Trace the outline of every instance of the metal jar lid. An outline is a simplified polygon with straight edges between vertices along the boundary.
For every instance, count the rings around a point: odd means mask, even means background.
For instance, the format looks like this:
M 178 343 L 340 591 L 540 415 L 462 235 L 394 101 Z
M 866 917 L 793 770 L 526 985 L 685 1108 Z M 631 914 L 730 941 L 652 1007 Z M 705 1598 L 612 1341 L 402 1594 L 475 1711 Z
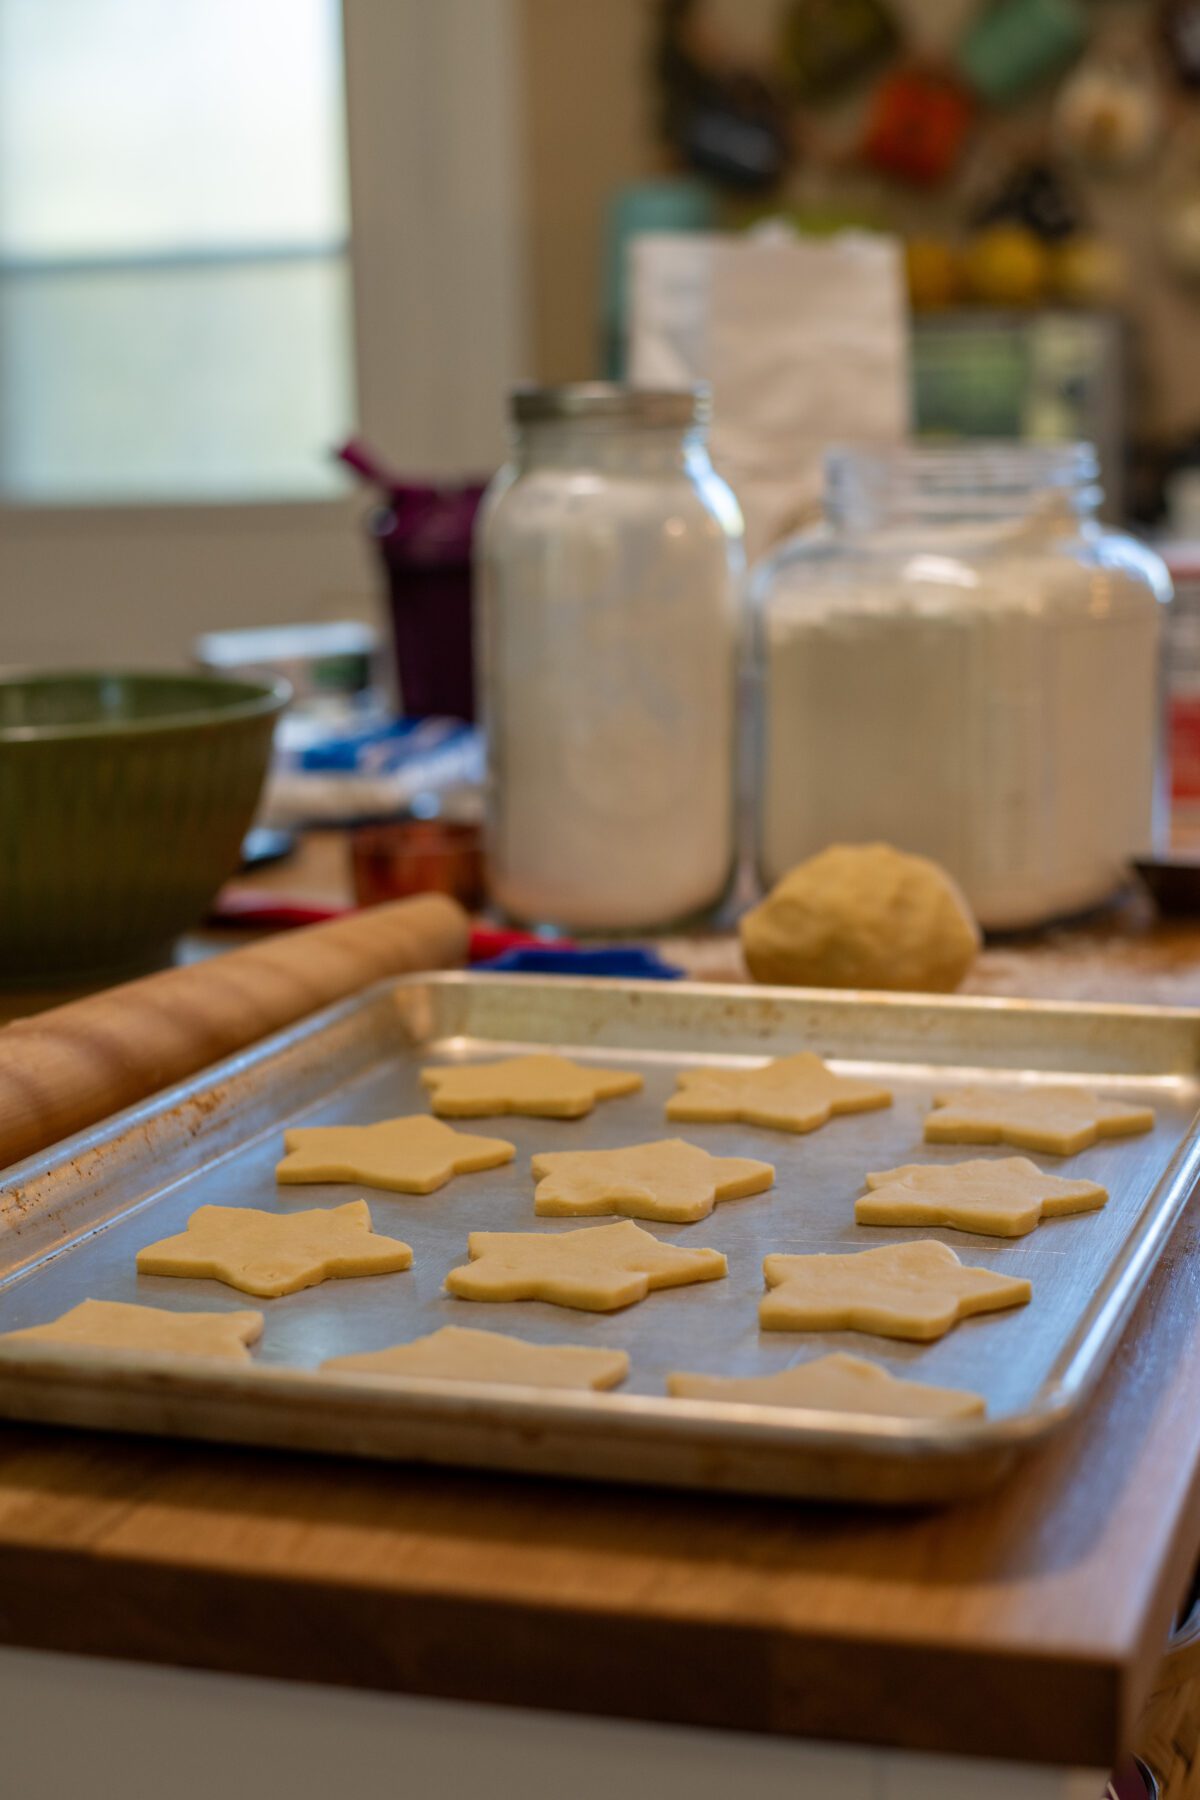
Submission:
M 598 420 L 643 425 L 684 428 L 694 424 L 707 422 L 711 411 L 710 390 L 704 385 L 680 389 L 641 388 L 605 382 L 591 382 L 549 386 L 521 385 L 509 391 L 510 412 L 517 424 Z

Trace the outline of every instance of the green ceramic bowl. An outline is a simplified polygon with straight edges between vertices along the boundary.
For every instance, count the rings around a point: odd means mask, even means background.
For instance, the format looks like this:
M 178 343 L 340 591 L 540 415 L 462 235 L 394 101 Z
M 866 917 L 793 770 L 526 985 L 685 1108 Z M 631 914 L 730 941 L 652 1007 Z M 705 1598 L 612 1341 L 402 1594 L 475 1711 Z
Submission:
M 201 918 L 221 882 L 233 871 L 266 774 L 275 720 L 290 696 L 285 683 L 217 679 L 192 674 L 58 673 L 0 677 L 0 982 L 10 986 L 93 980 L 136 971 L 165 960 L 176 937 Z

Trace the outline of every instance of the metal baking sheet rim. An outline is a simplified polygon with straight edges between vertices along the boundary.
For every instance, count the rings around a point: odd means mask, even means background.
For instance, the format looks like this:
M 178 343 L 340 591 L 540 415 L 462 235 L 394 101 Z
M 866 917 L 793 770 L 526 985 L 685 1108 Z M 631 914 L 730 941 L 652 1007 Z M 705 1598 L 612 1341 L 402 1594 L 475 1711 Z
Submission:
M 1073 1416 L 1098 1379 L 1200 1174 L 1200 1113 L 1196 1114 L 1143 1210 L 1144 1229 L 1131 1234 L 1096 1299 L 1058 1359 L 1057 1373 L 1037 1401 L 1018 1415 L 985 1422 L 913 1421 L 626 1394 L 567 1393 L 483 1384 L 326 1373 L 263 1365 L 190 1362 L 144 1353 L 92 1352 L 85 1363 L 72 1346 L 0 1344 L 0 1416 L 17 1421 L 429 1464 L 805 1498 L 900 1503 L 967 1498 L 995 1485 L 1022 1452 L 1040 1443 Z M 309 1017 L 139 1105 L 0 1173 L 9 1192 L 70 1168 L 176 1110 L 205 1112 L 212 1091 L 248 1079 L 275 1056 L 385 998 L 402 1003 L 435 986 L 543 992 L 555 1003 L 588 998 L 600 1010 L 617 999 L 660 1001 L 662 984 L 451 974 L 416 975 L 386 982 Z M 926 997 L 678 982 L 670 986 L 668 1003 L 704 1003 L 861 1019 L 867 1011 L 963 1024 L 972 1015 L 1073 1025 L 1086 1037 L 1136 1027 L 1142 1046 L 1158 1033 L 1188 1050 L 1170 1072 L 1194 1074 L 1200 1061 L 1200 1015 L 1190 1009 L 948 996 Z M 1163 1069 L 1135 1045 L 1141 1074 Z

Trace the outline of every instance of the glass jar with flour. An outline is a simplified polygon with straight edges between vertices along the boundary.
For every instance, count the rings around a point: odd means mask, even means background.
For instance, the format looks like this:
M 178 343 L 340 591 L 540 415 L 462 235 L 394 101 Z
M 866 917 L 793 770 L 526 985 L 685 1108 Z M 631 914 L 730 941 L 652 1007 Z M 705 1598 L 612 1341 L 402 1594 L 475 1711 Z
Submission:
M 881 839 L 934 858 L 956 877 L 984 927 L 1020 928 L 1097 904 L 1120 883 L 1130 858 L 1152 848 L 1160 817 L 1160 617 L 1171 586 L 1163 562 L 1142 544 L 1096 523 L 1096 458 L 1088 445 L 979 444 L 965 447 L 832 452 L 827 462 L 825 521 L 767 556 L 752 576 L 758 721 L 758 862 L 766 885 L 830 842 Z
M 704 913 L 723 897 L 733 867 L 735 719 L 741 519 L 729 489 L 715 476 L 704 447 L 706 395 L 592 384 L 514 393 L 514 456 L 487 493 L 476 532 L 479 658 L 488 749 L 487 845 L 493 899 L 514 919 L 573 931 L 622 932 L 666 925 Z

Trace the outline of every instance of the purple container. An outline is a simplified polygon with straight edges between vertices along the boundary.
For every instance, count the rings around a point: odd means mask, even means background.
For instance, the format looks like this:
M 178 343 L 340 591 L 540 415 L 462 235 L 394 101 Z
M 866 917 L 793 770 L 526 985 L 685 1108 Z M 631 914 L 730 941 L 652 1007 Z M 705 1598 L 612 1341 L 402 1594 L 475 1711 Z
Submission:
M 471 538 L 474 518 L 486 484 L 479 482 L 454 487 L 397 483 L 390 485 L 389 502 L 369 515 L 368 529 L 383 558 L 387 578 L 395 656 L 403 710 L 410 716 L 440 715 L 471 721 L 475 715 L 472 640 Z

